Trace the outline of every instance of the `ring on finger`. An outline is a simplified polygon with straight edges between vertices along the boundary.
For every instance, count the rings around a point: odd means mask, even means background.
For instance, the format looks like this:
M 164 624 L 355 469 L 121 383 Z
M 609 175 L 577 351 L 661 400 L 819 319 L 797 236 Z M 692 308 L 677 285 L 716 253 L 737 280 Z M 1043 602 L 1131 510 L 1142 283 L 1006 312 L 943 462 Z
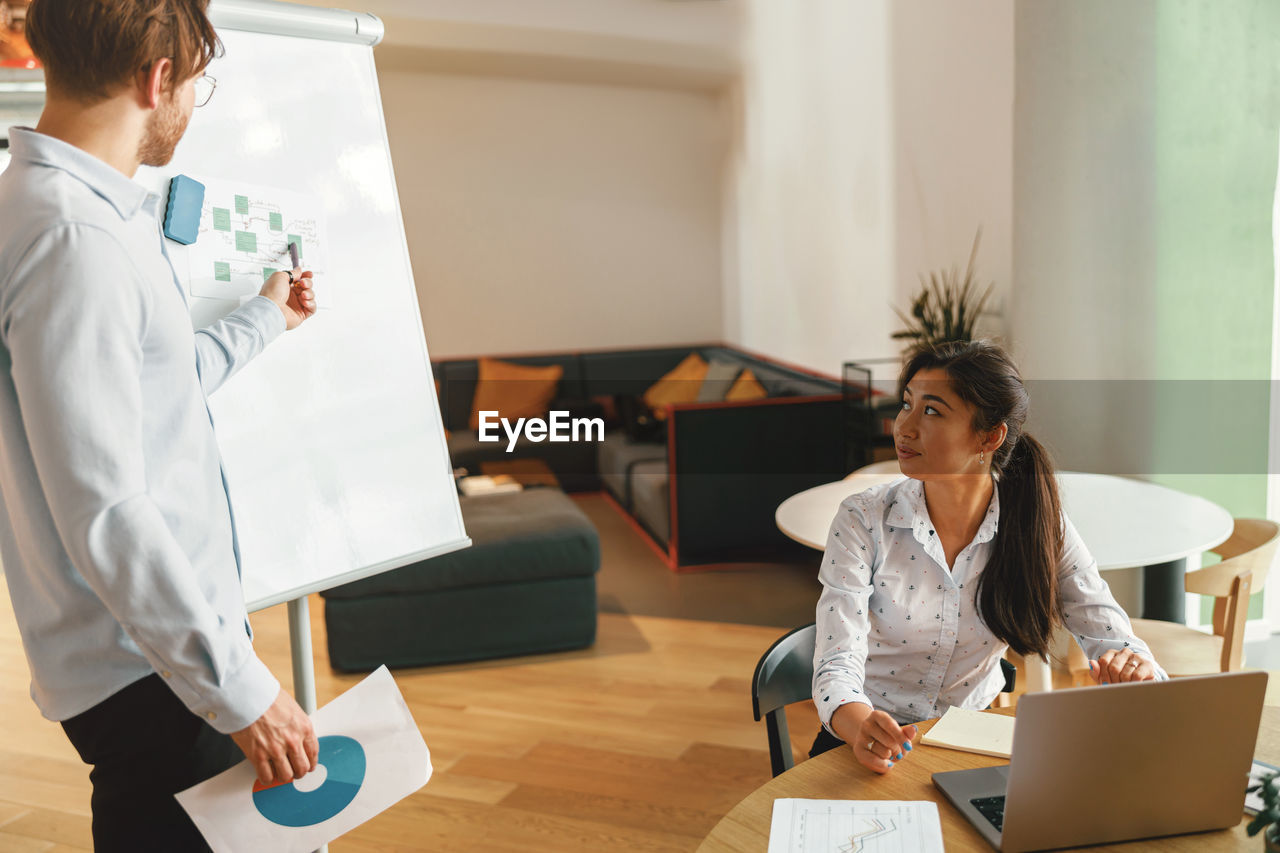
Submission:
M 874 752 L 874 748 L 876 745 L 876 741 L 873 739 L 867 743 L 866 748 L 867 752 Z

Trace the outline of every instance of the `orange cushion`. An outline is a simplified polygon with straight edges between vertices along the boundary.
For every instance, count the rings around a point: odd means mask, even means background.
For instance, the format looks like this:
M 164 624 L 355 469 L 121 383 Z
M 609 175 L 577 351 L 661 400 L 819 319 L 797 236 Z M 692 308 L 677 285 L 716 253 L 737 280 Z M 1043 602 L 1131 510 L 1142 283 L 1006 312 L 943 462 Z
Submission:
M 662 421 L 666 416 L 665 406 L 669 404 L 696 402 L 703 381 L 708 371 L 708 364 L 698 353 L 691 353 L 674 368 L 660 379 L 643 394 L 644 401 L 653 411 L 656 418 Z
M 494 359 L 479 358 L 478 378 L 469 425 L 472 430 L 479 430 L 479 411 L 498 411 L 501 417 L 509 419 L 539 417 L 546 415 L 557 390 L 564 368 L 559 365 L 536 367 L 514 364 Z
M 724 400 L 729 401 L 743 401 L 767 398 L 769 394 L 754 376 L 749 367 L 742 372 L 726 394 Z

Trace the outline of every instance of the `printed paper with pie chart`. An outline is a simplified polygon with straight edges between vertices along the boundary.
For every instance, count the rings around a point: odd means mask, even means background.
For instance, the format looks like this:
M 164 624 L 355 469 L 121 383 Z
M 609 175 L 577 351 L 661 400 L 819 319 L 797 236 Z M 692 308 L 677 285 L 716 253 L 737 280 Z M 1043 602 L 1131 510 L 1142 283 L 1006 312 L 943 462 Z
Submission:
M 247 850 L 268 850 L 286 853 L 313 851 L 376 815 L 425 785 L 431 774 L 430 754 L 389 671 L 384 666 L 311 716 L 319 739 L 318 769 L 291 783 L 261 785 L 248 761 L 176 795 L 215 853 L 236 853 Z

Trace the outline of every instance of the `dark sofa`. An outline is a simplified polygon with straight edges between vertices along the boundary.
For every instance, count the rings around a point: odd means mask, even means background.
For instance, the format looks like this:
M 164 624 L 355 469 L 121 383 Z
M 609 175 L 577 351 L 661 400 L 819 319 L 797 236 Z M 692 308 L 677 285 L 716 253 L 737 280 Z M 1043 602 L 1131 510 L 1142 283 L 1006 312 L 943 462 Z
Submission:
M 483 461 L 539 457 L 551 468 L 567 491 L 603 489 L 658 544 L 670 567 L 677 570 L 720 562 L 763 559 L 789 543 L 773 523 L 776 506 L 792 493 L 845 475 L 841 382 L 718 343 L 690 346 L 495 357 L 522 365 L 561 365 L 564 371 L 551 408 L 567 410 L 578 416 L 601 415 L 601 402 L 619 395 L 639 396 L 694 350 L 708 361 L 730 361 L 750 369 L 770 396 L 755 401 L 692 403 L 668 406 L 666 436 L 661 441 L 633 441 L 618 427 L 607 432 L 603 442 L 533 443 L 520 439 L 512 453 L 506 453 L 506 442 L 482 443 L 468 425 L 478 377 L 477 359 L 439 360 L 433 366 L 454 466 L 476 470 Z

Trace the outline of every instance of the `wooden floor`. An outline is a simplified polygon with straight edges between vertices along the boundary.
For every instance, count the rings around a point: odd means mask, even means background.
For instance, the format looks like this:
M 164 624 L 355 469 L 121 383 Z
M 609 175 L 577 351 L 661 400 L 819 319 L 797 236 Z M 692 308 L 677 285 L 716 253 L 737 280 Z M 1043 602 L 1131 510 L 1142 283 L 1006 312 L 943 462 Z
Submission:
M 780 632 L 772 628 L 602 613 L 598 644 L 585 651 L 460 666 L 396 671 L 396 678 L 431 751 L 435 772 L 427 787 L 331 845 L 332 851 L 507 851 L 692 850 L 717 820 L 770 774 L 762 727 L 751 718 L 748 681 L 756 660 Z M 0 755 L 0 851 L 90 850 L 88 774 L 57 725 L 41 719 L 27 693 L 28 676 L 7 596 L 0 604 L 0 699 L 5 733 Z M 259 653 L 285 684 L 289 683 L 287 620 L 282 606 L 253 615 Z M 329 672 L 320 652 L 316 687 L 322 704 L 360 679 Z M 792 717 L 798 741 L 812 736 L 817 721 L 812 708 L 797 707 Z M 312 619 L 316 649 L 324 649 L 323 603 L 313 596 Z
M 742 571 L 675 577 L 588 498 L 578 499 L 603 534 L 602 607 L 621 612 L 601 612 L 597 645 L 584 651 L 396 672 L 396 679 L 432 753 L 435 772 L 426 788 L 330 845 L 332 851 L 692 851 L 719 818 L 770 776 L 763 726 L 750 716 L 749 678 L 761 653 L 788 627 L 812 618 L 812 603 L 804 604 L 813 577 L 788 578 L 785 568 L 745 567 Z M 90 850 L 89 787 L 86 770 L 56 724 L 43 720 L 28 697 L 28 673 L 4 585 L 0 588 L 0 852 Z M 258 653 L 287 687 L 291 687 L 286 612 L 282 606 L 252 615 Z M 360 680 L 328 670 L 321 598 L 311 597 L 319 702 L 323 704 Z M 768 620 L 768 602 L 781 609 L 775 626 L 652 615 L 673 612 L 690 616 L 690 602 L 701 599 L 720 609 L 736 598 L 755 621 Z M 788 713 L 796 753 L 803 757 L 818 725 L 811 703 L 792 706 Z

